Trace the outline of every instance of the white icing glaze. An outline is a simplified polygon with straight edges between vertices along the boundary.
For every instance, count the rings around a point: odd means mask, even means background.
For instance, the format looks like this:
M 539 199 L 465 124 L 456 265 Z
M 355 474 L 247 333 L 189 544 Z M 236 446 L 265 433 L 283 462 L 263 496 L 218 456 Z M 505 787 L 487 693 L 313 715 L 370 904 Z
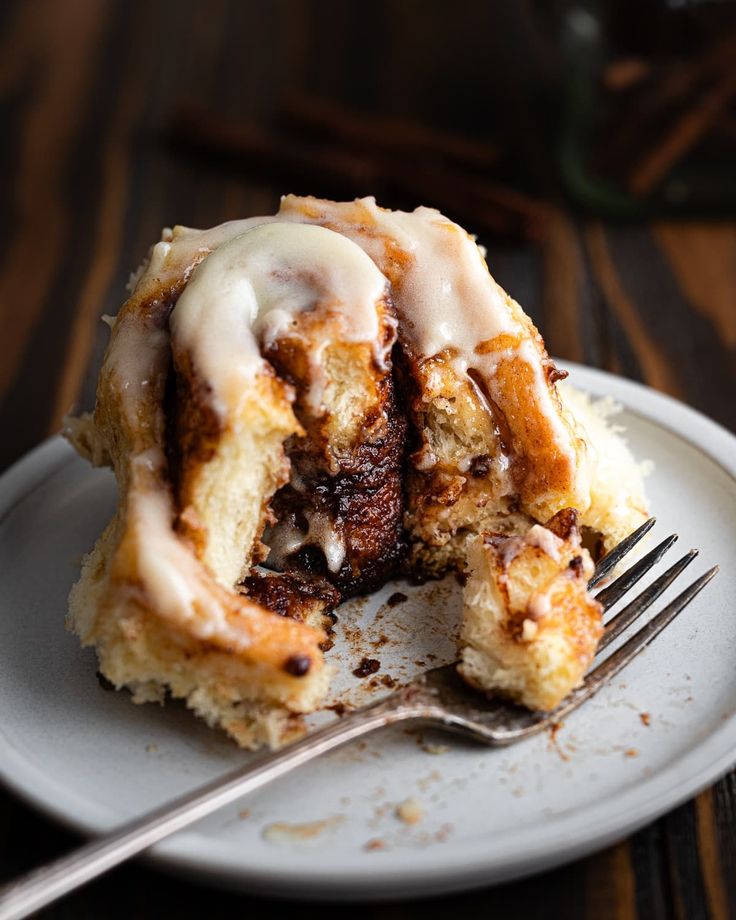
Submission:
M 308 339 L 313 385 L 307 398 L 313 409 L 318 410 L 324 381 L 323 361 L 325 349 L 333 339 L 336 326 L 343 341 L 367 343 L 380 351 L 382 361 L 387 359 L 380 333 L 377 303 L 386 296 L 386 280 L 368 256 L 347 238 L 323 227 L 275 222 L 253 228 L 225 243 L 198 265 L 172 313 L 169 326 L 177 346 L 190 352 L 196 367 L 212 387 L 216 407 L 223 414 L 237 411 L 256 374 L 265 369 L 258 343 L 267 348 L 286 335 L 299 335 L 297 314 L 319 310 L 334 321 L 332 326 L 324 322 L 318 331 L 312 327 Z
M 523 539 L 529 545 L 539 548 L 548 556 L 556 562 L 561 560 L 560 551 L 564 545 L 563 541 L 548 529 L 538 524 L 534 524 L 525 535 Z
M 508 566 L 526 547 L 531 546 L 540 549 L 555 562 L 561 562 L 561 552 L 564 546 L 564 541 L 546 528 L 538 524 L 534 524 L 527 532 L 522 535 L 511 536 L 504 541 L 498 551 L 504 568 Z
M 316 201 L 317 215 L 307 217 L 299 210 L 301 199 L 289 196 L 283 201 L 279 216 L 283 218 L 324 223 L 358 243 L 386 273 L 391 255 L 386 243 L 398 247 L 406 257 L 402 262 L 400 279 L 393 279 L 403 338 L 418 357 L 431 357 L 449 347 L 454 352 L 453 364 L 460 372 L 477 365 L 476 345 L 504 333 L 518 335 L 525 332 L 510 307 L 507 296 L 491 277 L 477 244 L 464 230 L 434 209 L 421 207 L 410 213 L 379 208 L 372 196 L 358 202 L 370 219 L 370 226 L 355 222 L 354 203 Z
M 422 207 L 411 213 L 384 211 L 371 198 L 344 204 L 291 197 L 284 200 L 279 215 L 235 221 L 204 231 L 178 227 L 166 231 L 136 278 L 137 286 L 174 284 L 190 279 L 171 317 L 172 333 L 193 353 L 205 376 L 215 385 L 217 407 L 223 413 L 237 406 L 244 387 L 263 366 L 258 340 L 267 345 L 291 329 L 296 313 L 320 305 L 338 315 L 344 339 L 375 343 L 379 329 L 374 302 L 385 294 L 386 274 L 392 277 L 403 342 L 419 361 L 443 351 L 459 375 L 471 370 L 481 374 L 493 395 L 493 380 L 500 361 L 516 357 L 533 370 L 534 401 L 551 426 L 561 454 L 574 455 L 574 443 L 548 387 L 540 352 L 521 311 L 489 275 L 481 250 L 470 236 L 435 210 Z M 168 354 L 168 332 L 125 318 L 116 324 L 115 335 L 125 346 L 109 350 L 132 423 L 141 399 L 162 405 L 161 391 Z M 314 515 L 307 535 L 288 527 L 277 538 L 284 556 L 308 542 L 322 546 L 331 571 L 339 571 L 346 549 L 327 517 Z M 170 547 L 148 573 L 163 594 L 168 578 L 172 594 L 185 603 L 186 577 L 176 575 L 177 567 L 185 564 Z M 170 514 L 154 508 L 158 501 L 149 492 L 141 496 L 143 516 L 150 501 L 151 525 L 157 520 L 162 540 L 171 527 Z M 312 405 L 317 408 L 320 398 L 320 344 L 314 350 Z M 480 355 L 476 346 L 500 335 L 509 336 L 521 344 L 501 344 Z M 158 409 L 156 424 L 155 441 L 163 443 L 163 415 Z M 506 473 L 510 460 L 502 454 L 498 475 Z M 392 343 L 375 357 L 385 364 Z M 369 219 L 356 221 L 356 208 L 363 208 Z M 421 459 L 430 469 L 435 458 L 428 454 Z
M 544 590 L 540 591 L 535 591 L 531 596 L 527 604 L 527 611 L 534 620 L 532 621 L 541 620 L 549 616 L 552 612 L 552 601 L 548 591 Z M 525 623 L 530 621 L 524 620 Z
M 577 466 L 575 446 L 546 380 L 540 348 L 532 337 L 523 312 L 493 279 L 477 244 L 467 232 L 434 209 L 421 207 L 410 213 L 381 209 L 372 197 L 346 203 L 309 199 L 307 213 L 303 209 L 303 199 L 288 195 L 282 202 L 279 217 L 325 224 L 357 242 L 387 275 L 391 276 L 398 246 L 402 256 L 398 277 L 392 277 L 394 300 L 399 318 L 400 338 L 419 359 L 431 357 L 447 349 L 452 365 L 459 375 L 473 369 L 483 377 L 491 393 L 495 394 L 495 374 L 500 362 L 516 356 L 532 369 L 535 405 L 550 426 L 559 451 Z M 478 346 L 498 336 L 509 336 L 518 341 L 516 345 L 498 344 L 479 354 Z
M 225 243 L 255 227 L 278 220 L 278 216 L 259 216 L 240 220 L 227 222 L 205 230 L 176 226 L 172 230 L 167 228 L 162 232 L 162 240 L 152 247 L 147 262 L 138 274 L 137 283 L 154 279 L 165 284 L 178 281 L 182 275 L 186 276 L 198 262 Z
M 284 569 L 288 557 L 299 550 L 305 545 L 307 537 L 300 528 L 296 526 L 293 519 L 281 519 L 276 527 L 268 528 L 264 534 L 263 541 L 270 550 L 267 561 L 270 566 L 279 569 Z
M 491 380 L 500 361 L 516 355 L 535 369 L 535 394 L 543 412 L 555 427 L 561 424 L 541 367 L 539 349 L 531 338 L 522 313 L 490 275 L 480 248 L 468 233 L 432 208 L 421 207 L 410 213 L 379 208 L 372 197 L 345 203 L 287 196 L 278 214 L 229 222 L 204 231 L 177 226 L 153 247 L 144 277 L 170 281 L 178 278 L 207 254 L 253 228 L 271 222 L 292 222 L 325 225 L 357 243 L 385 274 L 389 274 L 397 246 L 403 256 L 399 278 L 392 278 L 401 327 L 401 337 L 419 359 L 432 356 L 446 348 L 452 351 L 452 362 L 458 373 L 474 368 Z M 503 334 L 521 338 L 521 346 L 495 348 L 485 355 L 476 351 L 478 345 Z M 570 440 L 566 430 L 558 429 L 564 443 Z M 359 221 L 360 213 L 368 219 Z
M 371 196 L 356 203 L 367 211 L 371 224 L 355 223 L 354 202 L 342 203 L 288 196 L 277 215 L 229 222 L 204 231 L 175 226 L 170 241 L 162 241 L 154 246 L 147 273 L 158 278 L 178 275 L 184 267 L 255 226 L 274 221 L 325 225 L 357 243 L 386 274 L 391 257 L 391 247 L 397 246 L 407 258 L 402 262 L 400 283 L 394 282 L 403 338 L 420 358 L 434 356 L 447 347 L 453 350 L 453 365 L 461 372 L 474 367 L 491 372 L 501 359 L 514 353 L 507 348 L 479 356 L 475 346 L 502 334 L 529 338 L 519 311 L 489 273 L 480 248 L 468 233 L 434 209 L 421 207 L 412 212 L 391 211 L 378 207 Z M 306 199 L 311 204 L 308 215 L 299 208 Z
M 305 542 L 319 546 L 323 552 L 329 570 L 334 573 L 339 573 L 345 558 L 346 550 L 344 539 L 327 514 L 316 512 L 306 514 L 309 525 L 309 530 Z
M 505 570 L 522 551 L 526 545 L 523 536 L 516 535 L 504 540 L 500 548 L 496 550 L 500 559 L 502 568 Z M 506 577 L 504 572 L 503 577 Z
M 380 209 L 372 197 L 345 203 L 286 196 L 277 215 L 229 222 L 204 231 L 178 226 L 164 235 L 164 239 L 153 248 L 144 277 L 167 281 L 177 279 L 210 252 L 253 228 L 269 222 L 292 222 L 325 225 L 358 244 L 385 274 L 391 274 L 397 247 L 403 256 L 393 292 L 399 316 L 402 341 L 422 360 L 450 348 L 452 365 L 459 374 L 474 369 L 488 382 L 491 393 L 496 370 L 500 361 L 516 356 L 533 370 L 534 399 L 538 410 L 549 423 L 559 451 L 578 466 L 574 442 L 547 383 L 538 346 L 531 336 L 522 312 L 489 274 L 482 250 L 468 233 L 434 209 L 421 207 L 410 213 Z M 506 344 L 479 355 L 476 346 L 504 334 L 520 340 L 512 349 Z
M 147 593 L 151 606 L 160 616 L 186 628 L 198 639 L 206 642 L 216 635 L 234 649 L 245 649 L 250 643 L 247 631 L 233 626 L 215 595 L 203 588 L 198 570 L 187 547 L 179 540 L 172 528 L 173 510 L 169 492 L 158 485 L 157 479 L 165 468 L 164 452 L 158 447 L 153 447 L 140 453 L 132 460 L 130 471 L 133 482 L 128 509 L 129 525 L 133 533 L 140 533 L 134 544 L 147 549 L 137 555 L 138 573 Z M 241 603 L 241 613 L 246 611 Z
M 267 531 L 263 539 L 270 550 L 267 562 L 272 566 L 281 569 L 285 568 L 288 557 L 308 545 L 319 547 L 323 553 L 328 569 L 334 573 L 338 573 L 343 565 L 346 553 L 346 548 L 343 536 L 339 529 L 326 513 L 319 512 L 305 512 L 309 530 L 305 533 L 294 523 L 293 519 L 279 521 L 277 526 Z
M 165 462 L 162 451 L 158 448 L 151 448 L 136 457 L 132 463 L 132 477 L 141 488 L 132 489 L 129 510 L 131 528 L 139 528 L 151 545 L 155 545 L 155 552 L 141 553 L 138 563 L 140 574 L 148 590 L 154 594 L 156 609 L 160 611 L 190 611 L 195 595 L 191 579 L 191 557 L 188 551 L 173 535 L 172 524 L 173 511 L 168 495 L 164 490 L 147 487 L 141 480 L 153 481 L 155 469 L 163 469 Z

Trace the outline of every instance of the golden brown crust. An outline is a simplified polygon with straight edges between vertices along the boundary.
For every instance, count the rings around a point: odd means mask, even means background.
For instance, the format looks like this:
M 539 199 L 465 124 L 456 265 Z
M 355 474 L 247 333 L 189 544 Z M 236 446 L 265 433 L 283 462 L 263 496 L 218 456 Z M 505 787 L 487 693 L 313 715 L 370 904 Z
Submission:
M 561 452 L 548 414 L 536 410 L 530 395 L 534 389 L 534 372 L 528 363 L 513 357 L 498 363 L 496 374 L 497 385 L 504 397 L 502 405 L 498 400 L 496 407 L 497 418 L 502 414 L 504 426 L 509 432 L 514 457 L 512 471 L 522 504 L 533 511 L 535 518 L 550 515 L 567 506 L 582 507 L 586 498 L 580 494 L 576 467 L 570 454 Z M 549 388 L 561 416 L 561 409 L 554 388 Z M 585 450 L 581 440 L 580 449 Z

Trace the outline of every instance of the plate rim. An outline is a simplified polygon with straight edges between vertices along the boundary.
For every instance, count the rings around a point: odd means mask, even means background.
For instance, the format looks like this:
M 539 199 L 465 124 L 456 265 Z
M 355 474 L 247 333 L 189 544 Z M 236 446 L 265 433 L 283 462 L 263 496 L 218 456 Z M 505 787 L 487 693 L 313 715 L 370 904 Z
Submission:
M 411 897 L 477 888 L 536 873 L 575 859 L 619 840 L 674 808 L 717 780 L 736 762 L 736 711 L 700 742 L 653 775 L 614 795 L 619 807 L 612 811 L 609 798 L 539 824 L 534 842 L 524 838 L 529 828 L 504 836 L 509 842 L 503 857 L 488 858 L 478 854 L 473 840 L 455 844 L 451 851 L 411 850 L 413 866 L 395 857 L 397 852 L 362 854 L 341 862 L 338 876 L 330 868 L 329 859 L 323 867 L 274 864 L 249 868 L 229 857 L 225 849 L 208 841 L 204 854 L 195 828 L 158 843 L 143 859 L 161 869 L 178 874 L 185 873 L 227 887 L 279 896 L 345 900 L 358 897 L 368 900 Z M 562 369 L 570 370 L 573 384 L 595 396 L 610 395 L 631 413 L 672 433 L 712 461 L 736 483 L 736 436 L 718 423 L 676 399 L 633 380 L 573 362 L 556 361 Z M 81 798 L 77 795 L 57 796 L 60 786 L 27 761 L 0 729 L 7 752 L 0 757 L 0 782 L 15 795 L 53 819 L 89 837 L 106 830 L 97 813 L 75 811 Z M 39 444 L 0 475 L 0 524 L 31 492 L 77 457 L 58 434 Z

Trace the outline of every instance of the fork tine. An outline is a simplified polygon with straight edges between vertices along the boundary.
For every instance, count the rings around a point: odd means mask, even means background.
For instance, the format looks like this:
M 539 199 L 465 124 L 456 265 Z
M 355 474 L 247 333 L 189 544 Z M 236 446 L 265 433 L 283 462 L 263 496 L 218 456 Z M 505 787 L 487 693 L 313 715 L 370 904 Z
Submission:
M 610 585 L 596 595 L 596 600 L 602 604 L 604 611 L 609 609 L 641 579 L 664 555 L 678 539 L 677 534 L 672 534 L 625 572 Z
M 656 522 L 656 518 L 652 517 L 623 540 L 598 562 L 593 578 L 589 582 L 588 587 L 593 589 L 618 563 L 652 528 Z
M 618 649 L 588 675 L 582 687 L 573 692 L 559 708 L 542 720 L 516 733 L 516 738 L 533 734 L 570 713 L 590 698 L 625 667 L 668 626 L 671 621 L 684 609 L 716 574 L 720 568 L 716 565 L 695 581 L 663 609 Z
M 691 550 L 659 577 L 615 616 L 611 620 L 607 625 L 598 647 L 598 653 L 613 641 L 647 610 L 698 554 L 698 550 Z
M 719 566 L 714 566 L 694 582 L 666 606 L 623 645 L 613 653 L 586 678 L 586 685 L 593 685 L 593 693 L 601 685 L 612 678 L 659 635 L 669 624 L 696 596 L 715 575 L 719 571 Z

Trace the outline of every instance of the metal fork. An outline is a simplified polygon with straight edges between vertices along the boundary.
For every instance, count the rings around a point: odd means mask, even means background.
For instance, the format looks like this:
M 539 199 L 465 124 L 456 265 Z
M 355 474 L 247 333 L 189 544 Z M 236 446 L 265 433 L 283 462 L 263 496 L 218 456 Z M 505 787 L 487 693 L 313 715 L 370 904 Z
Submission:
M 696 580 L 623 644 L 590 671 L 583 683 L 552 713 L 534 713 L 499 699 L 486 699 L 462 683 L 453 664 L 425 672 L 403 688 L 324 727 L 277 752 L 264 753 L 245 765 L 147 814 L 0 889 L 0 920 L 19 920 L 146 849 L 162 839 L 324 753 L 381 727 L 413 720 L 457 732 L 492 747 L 506 746 L 541 732 L 572 712 L 615 676 L 685 608 L 718 571 L 717 565 Z M 641 616 L 694 559 L 698 552 L 692 549 L 607 622 L 599 648 L 599 654 Z M 664 555 L 678 537 L 672 534 L 596 595 L 606 611 L 613 607 Z M 656 523 L 653 517 L 600 560 L 589 586 L 596 587 Z

